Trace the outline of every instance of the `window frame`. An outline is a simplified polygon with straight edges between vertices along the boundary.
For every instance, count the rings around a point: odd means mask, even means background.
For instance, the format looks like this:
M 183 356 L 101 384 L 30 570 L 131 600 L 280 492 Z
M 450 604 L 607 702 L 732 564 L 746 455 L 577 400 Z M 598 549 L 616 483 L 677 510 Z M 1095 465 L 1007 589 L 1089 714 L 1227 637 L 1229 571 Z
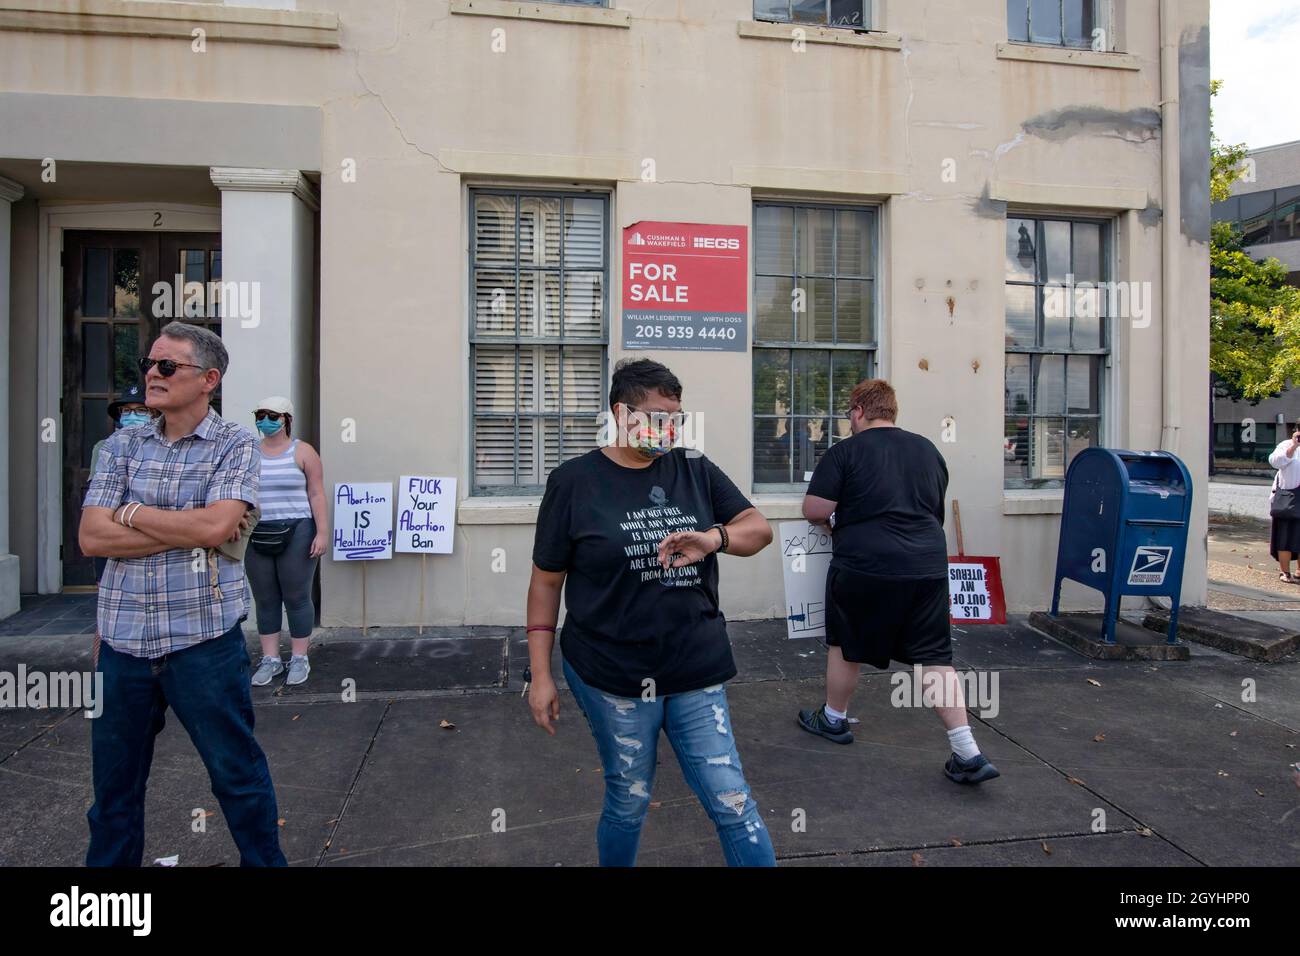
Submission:
M 1067 50 L 1093 50 L 1093 39 L 1091 35 L 1080 45 L 1068 43 L 1065 37 L 1065 17 L 1064 4 L 1070 0 L 1059 0 L 1061 24 L 1061 37 L 1059 42 L 1054 42 L 1034 39 L 1032 13 L 1033 0 L 1015 0 L 1025 4 L 1025 39 L 1016 38 L 1011 36 L 1009 9 L 1006 24 L 1009 43 L 1025 46 L 1042 47 Z M 1110 3 L 1106 0 L 1087 0 L 1092 4 L 1094 30 L 1101 29 L 1107 40 L 1106 48 L 1103 52 L 1113 52 L 1114 44 L 1109 22 Z
M 613 192 L 606 188 L 563 188 L 470 184 L 467 188 L 467 210 L 466 303 L 468 355 L 467 439 L 470 498 L 517 497 L 541 498 L 546 484 L 519 484 L 519 422 L 524 419 L 533 420 L 555 419 L 559 424 L 559 464 L 564 463 L 564 419 L 582 416 L 565 413 L 563 402 L 563 348 L 567 346 L 599 347 L 601 354 L 601 410 L 595 413 L 598 417 L 604 412 L 604 397 L 609 391 L 611 280 L 614 264 L 612 221 Z M 523 197 L 560 200 L 562 217 L 565 199 L 599 199 L 602 203 L 602 253 L 601 332 L 599 338 L 579 338 L 564 335 L 564 304 L 565 244 L 561 241 L 560 264 L 553 269 L 542 267 L 535 271 L 558 274 L 560 329 L 559 336 L 519 336 L 520 306 L 518 294 L 520 272 L 518 203 Z M 480 196 L 511 196 L 516 202 L 514 275 L 515 281 L 515 334 L 511 336 L 480 336 L 477 329 L 475 271 L 505 271 L 477 264 L 476 198 Z M 515 349 L 515 389 L 519 388 L 519 348 L 553 346 L 561 350 L 558 361 L 561 377 L 558 386 L 559 410 L 555 412 L 521 412 L 516 391 L 516 408 L 512 414 L 476 412 L 476 351 L 479 346 L 509 346 Z M 513 464 L 515 483 L 479 486 L 477 471 L 476 423 L 481 419 L 515 421 Z M 544 438 L 536 453 L 544 459 Z M 580 272 L 595 271 L 589 268 L 573 270 Z
M 1070 348 L 1012 345 L 1005 342 L 1008 305 L 1006 294 L 1009 287 L 1036 289 L 1034 311 L 1036 344 L 1044 338 L 1044 310 L 1043 291 L 1051 282 L 1038 272 L 1046 261 L 1047 251 L 1043 246 L 1043 224 L 1049 222 L 1100 226 L 1099 250 L 1100 284 L 1114 282 L 1117 223 L 1113 217 L 1064 210 L 1008 209 L 1002 233 L 1002 269 L 1004 346 L 1002 432 L 1005 441 L 1007 423 L 1014 418 L 1028 418 L 1027 434 L 1032 443 L 1035 420 L 1056 419 L 1063 421 L 1067 436 L 1071 420 L 1096 422 L 1096 447 L 1104 447 L 1113 418 L 1110 398 L 1111 374 L 1117 338 L 1113 324 L 1116 319 L 1105 307 L 1099 319 L 1101 346 L 1097 348 L 1073 348 L 1075 315 L 1070 317 Z M 1005 247 L 1009 225 L 1015 219 L 1035 222 L 1035 275 L 1033 281 L 1014 280 L 1006 276 Z M 1063 409 L 1059 414 L 1039 414 L 1035 408 L 1037 384 L 1033 372 L 1034 357 L 1059 355 L 1064 358 Z M 1097 368 L 1097 414 L 1071 413 L 1069 409 L 1069 360 L 1070 356 L 1094 356 L 1100 359 Z M 1011 415 L 1006 405 L 1007 357 L 1013 355 L 1030 355 L 1030 410 L 1023 415 Z M 1054 493 L 1063 491 L 1065 478 L 1007 478 L 1005 456 L 1003 466 L 1003 492 L 1017 493 L 1043 491 Z M 1074 234 L 1071 228 L 1070 264 L 1074 265 Z M 1105 305 L 1107 296 L 1099 293 L 1099 304 Z M 1068 473 L 1070 458 L 1063 460 L 1064 471 Z M 1032 445 L 1026 449 L 1027 459 L 1033 452 Z
M 863 8 L 863 23 L 859 26 L 834 24 L 830 23 L 831 0 L 824 0 L 826 7 L 826 22 L 801 21 L 793 18 L 793 4 L 797 0 L 784 0 L 791 15 L 785 19 L 774 19 L 770 14 L 760 16 L 757 8 L 760 0 L 752 0 L 751 6 L 753 19 L 757 22 L 776 23 L 793 27 L 812 27 L 841 30 L 847 30 L 860 33 L 874 32 L 874 21 L 876 0 L 860 0 Z
M 751 454 L 750 471 L 753 493 L 758 494 L 806 494 L 808 481 L 759 482 L 756 471 L 757 451 L 753 436 L 756 423 L 761 419 L 798 421 L 815 420 L 816 416 L 800 416 L 792 409 L 785 415 L 758 413 L 754 407 L 756 370 L 759 350 L 791 352 L 791 362 L 798 351 L 835 353 L 862 352 L 867 354 L 868 376 L 878 375 L 881 367 L 883 313 L 880 270 L 882 226 L 885 203 L 852 201 L 830 202 L 793 198 L 764 197 L 752 199 L 753 266 L 750 278 L 753 310 L 750 357 L 750 381 L 751 397 L 749 423 Z M 760 339 L 756 291 L 759 278 L 792 278 L 797 289 L 801 279 L 830 279 L 835 289 L 832 308 L 833 338 L 838 331 L 838 230 L 833 234 L 831 258 L 836 268 L 835 274 L 800 273 L 796 268 L 791 274 L 760 271 L 758 262 L 759 212 L 763 208 L 777 208 L 864 212 L 871 216 L 871 261 L 864 276 L 871 284 L 872 341 L 868 343 L 802 342 L 789 340 Z M 832 359 L 827 383 L 828 397 L 827 419 L 830 425 L 828 451 L 835 443 L 835 424 L 842 416 L 842 411 L 832 408 L 835 396 L 834 363 Z M 799 241 L 797 230 L 791 240 L 795 256 L 792 266 L 797 264 Z M 791 478 L 795 477 L 793 447 L 791 448 Z M 792 317 L 791 326 L 793 332 L 796 320 Z
M 1297 184 L 1236 194 L 1223 201 L 1212 204 L 1211 215 L 1213 222 L 1229 222 L 1241 238 L 1243 249 L 1252 249 L 1258 246 L 1300 241 L 1300 235 L 1285 236 L 1279 214 L 1286 207 L 1294 204 L 1298 207 L 1296 215 L 1300 217 L 1300 183 Z M 1262 219 L 1266 223 L 1263 237 L 1249 241 L 1250 235 L 1245 228 L 1247 220 L 1244 216 L 1244 201 L 1269 196 L 1268 206 L 1257 216 L 1251 217 L 1251 221 Z M 1293 231 L 1300 232 L 1300 226 Z

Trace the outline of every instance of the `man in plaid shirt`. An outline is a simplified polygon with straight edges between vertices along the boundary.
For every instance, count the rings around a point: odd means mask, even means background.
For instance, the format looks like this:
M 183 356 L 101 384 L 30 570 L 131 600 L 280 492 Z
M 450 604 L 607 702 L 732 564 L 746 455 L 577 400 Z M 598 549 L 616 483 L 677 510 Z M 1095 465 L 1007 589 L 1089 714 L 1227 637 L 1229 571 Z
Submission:
M 108 438 L 84 501 L 78 541 L 84 554 L 109 558 L 99 589 L 98 626 L 102 641 L 97 670 L 103 674 L 105 707 L 91 730 L 95 801 L 89 813 L 88 866 L 139 866 L 143 858 L 145 790 L 156 738 L 171 706 L 200 753 L 244 865 L 286 865 L 279 844 L 277 803 L 265 755 L 255 739 L 248 656 L 241 625 L 248 612 L 243 563 L 210 550 L 237 538 L 259 491 L 260 449 L 252 433 L 217 416 L 208 403 L 226 371 L 229 356 L 219 337 L 207 329 L 179 322 L 168 324 L 140 364 L 146 387 L 146 405 L 162 413 L 153 423 L 123 428 Z

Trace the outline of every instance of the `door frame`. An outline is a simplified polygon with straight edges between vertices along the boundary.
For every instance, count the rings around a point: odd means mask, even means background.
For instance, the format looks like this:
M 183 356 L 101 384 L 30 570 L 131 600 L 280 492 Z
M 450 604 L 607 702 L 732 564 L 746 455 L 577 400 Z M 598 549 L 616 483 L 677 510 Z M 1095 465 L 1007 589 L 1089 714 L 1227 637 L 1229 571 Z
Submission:
M 37 592 L 45 595 L 62 591 L 62 564 L 58 556 L 63 534 L 62 495 L 62 433 L 56 433 L 56 442 L 41 442 L 45 419 L 52 419 L 61 431 L 59 404 L 63 394 L 63 290 L 62 257 L 64 232 L 88 230 L 148 232 L 221 232 L 221 206 L 169 203 L 43 204 L 40 209 L 38 263 L 38 315 L 42 323 L 38 340 L 37 401 L 40 422 L 36 431 L 37 499 Z

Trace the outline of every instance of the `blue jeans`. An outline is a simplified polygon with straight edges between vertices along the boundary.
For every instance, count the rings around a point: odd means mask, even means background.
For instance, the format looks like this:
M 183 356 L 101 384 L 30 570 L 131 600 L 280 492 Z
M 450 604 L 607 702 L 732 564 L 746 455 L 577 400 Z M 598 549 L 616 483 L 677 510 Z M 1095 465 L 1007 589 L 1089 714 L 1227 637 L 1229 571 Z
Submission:
M 154 660 L 138 658 L 113 650 L 106 641 L 101 646 L 97 670 L 103 675 L 104 712 L 92 721 L 92 752 L 95 802 L 87 815 L 91 833 L 86 866 L 140 866 L 143 858 L 145 794 L 157 734 L 164 728 L 167 707 L 172 706 L 199 753 L 240 854 L 241 866 L 286 866 L 280 847 L 277 805 L 266 757 L 253 736 L 254 719 L 249 680 L 250 662 L 239 623 L 224 635 Z
M 604 770 L 605 796 L 597 833 L 600 866 L 634 866 L 656 769 L 659 732 L 665 731 L 686 779 L 715 825 L 728 866 L 776 866 L 772 842 L 746 783 L 734 739 L 724 686 L 660 697 L 648 702 L 639 698 L 621 698 L 587 686 L 565 660 L 562 666 L 566 680 L 587 720 L 597 744 Z

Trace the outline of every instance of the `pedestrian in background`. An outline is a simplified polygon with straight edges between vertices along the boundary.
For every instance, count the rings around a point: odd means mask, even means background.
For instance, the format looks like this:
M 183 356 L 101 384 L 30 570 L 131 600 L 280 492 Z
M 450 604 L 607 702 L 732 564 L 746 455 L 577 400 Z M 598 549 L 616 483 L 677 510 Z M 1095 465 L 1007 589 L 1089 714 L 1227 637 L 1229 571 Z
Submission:
M 1298 425 L 1289 439 L 1278 444 L 1268 459 L 1271 466 L 1277 470 L 1269 498 L 1271 520 L 1270 555 L 1276 559 L 1280 568 L 1279 580 L 1294 585 L 1300 578 L 1291 573 L 1291 558 L 1300 554 L 1300 493 L 1295 489 L 1300 488 L 1300 461 L 1297 457 L 1297 451 L 1300 447 L 1300 425 Z
M 113 423 L 113 431 L 121 429 L 151 423 L 157 414 L 146 405 L 141 386 L 137 383 L 132 385 L 115 400 L 108 405 L 108 414 Z M 92 448 L 90 466 L 90 476 L 92 480 L 98 470 L 100 462 L 100 453 L 111 434 L 98 441 Z M 96 583 L 100 581 L 108 559 L 103 557 L 95 557 Z

